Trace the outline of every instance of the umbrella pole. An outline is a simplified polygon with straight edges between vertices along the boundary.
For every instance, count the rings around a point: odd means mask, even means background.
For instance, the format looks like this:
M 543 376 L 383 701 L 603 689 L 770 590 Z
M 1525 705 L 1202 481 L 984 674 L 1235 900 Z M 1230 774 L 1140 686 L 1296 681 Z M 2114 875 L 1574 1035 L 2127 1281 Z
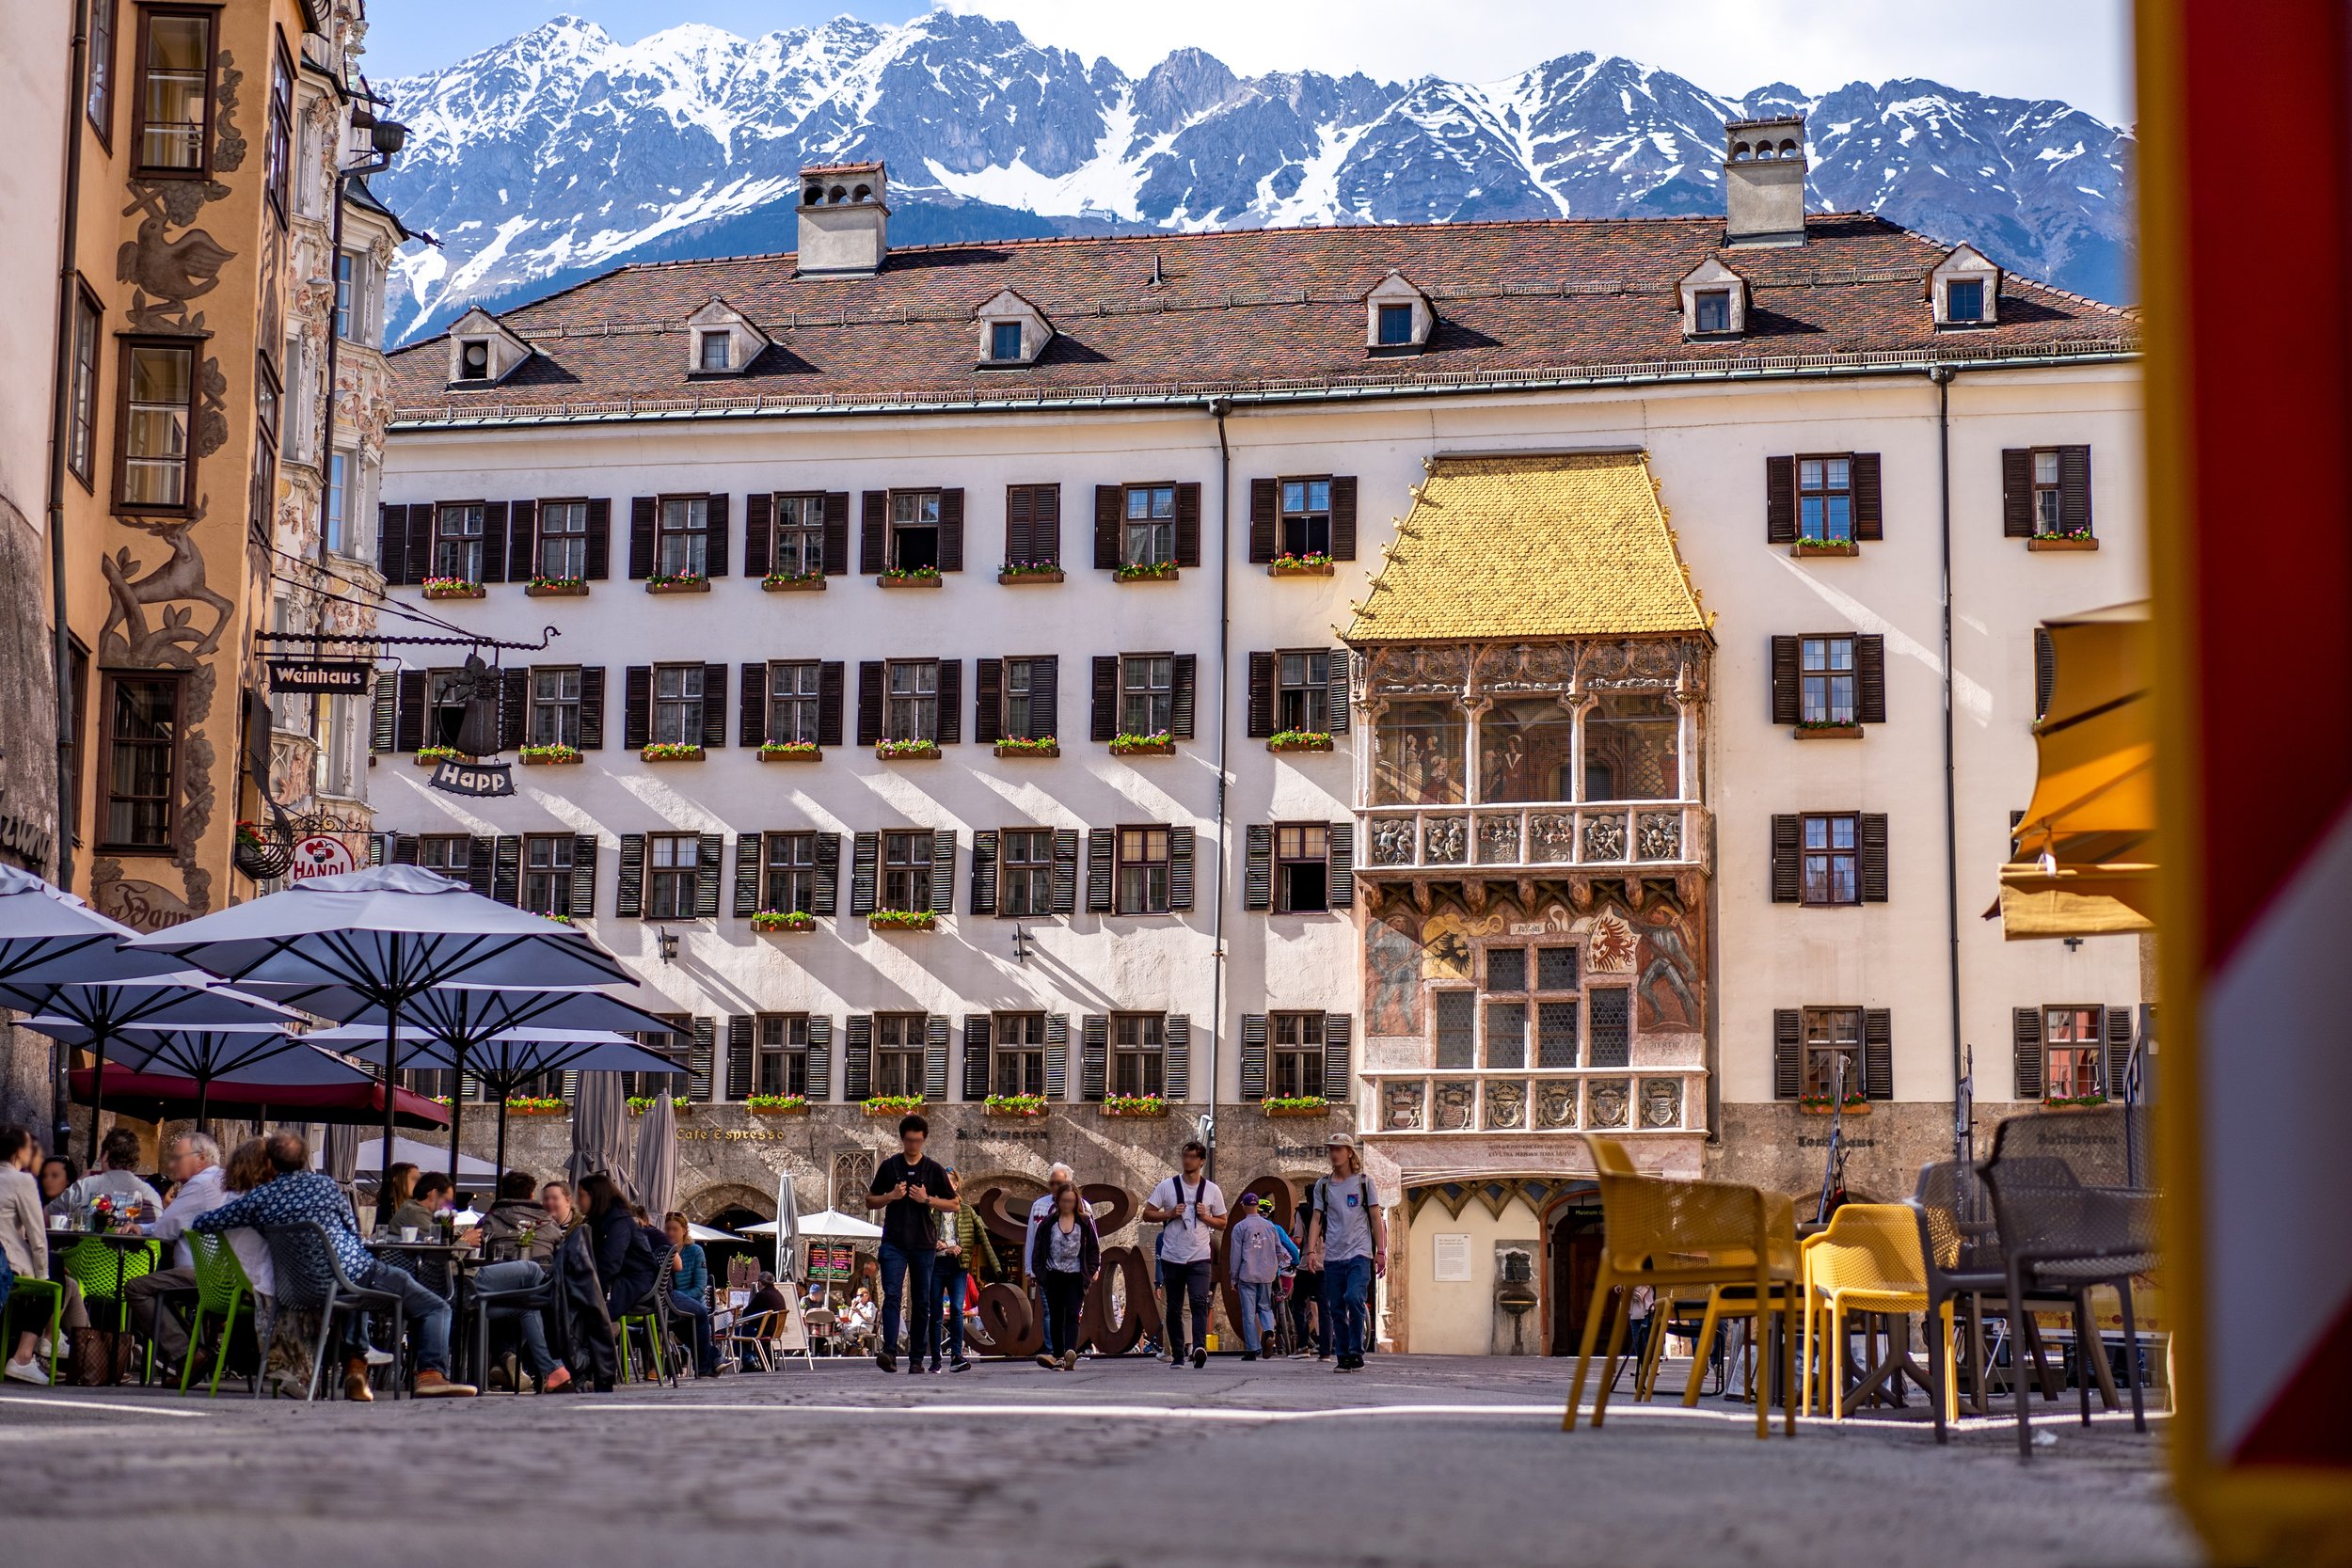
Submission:
M 93 1032 L 93 1043 L 96 1055 L 92 1083 L 91 1113 L 85 1170 L 95 1170 L 99 1141 L 99 1122 L 102 1110 L 108 1031 L 101 1029 Z
M 501 1185 L 505 1172 L 506 1135 L 507 1128 L 507 1090 L 497 1090 L 499 1098 L 495 1164 L 496 1170 L 495 1183 Z
M 465 1046 L 460 1042 L 453 1045 L 454 1060 L 454 1079 L 451 1100 L 452 1114 L 447 1173 L 454 1186 L 459 1165 L 466 1069 L 465 1069 Z
M 389 1193 L 389 1169 L 394 1161 L 394 1089 L 400 1009 L 398 992 L 394 991 L 388 1000 L 380 1154 L 379 1184 L 377 1191 L 377 1220 L 379 1225 L 389 1223 L 389 1213 L 386 1201 Z M 399 966 L 399 940 L 396 934 L 392 940 L 392 973 L 397 975 Z
M 200 1133 L 207 1133 L 206 1115 L 210 1083 L 210 1077 L 200 1077 L 197 1080 L 198 1087 L 194 1122 L 195 1130 Z

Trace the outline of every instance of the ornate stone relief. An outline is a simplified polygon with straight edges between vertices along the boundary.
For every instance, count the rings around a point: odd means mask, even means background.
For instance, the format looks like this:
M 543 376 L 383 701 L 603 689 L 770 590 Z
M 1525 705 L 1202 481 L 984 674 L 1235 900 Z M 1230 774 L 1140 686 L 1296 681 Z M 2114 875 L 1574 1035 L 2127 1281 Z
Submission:
M 1392 1081 L 1382 1085 L 1381 1126 L 1384 1131 L 1419 1131 L 1422 1129 L 1424 1117 L 1424 1085 L 1418 1081 Z
M 1536 1084 L 1535 1124 L 1538 1129 L 1554 1130 L 1573 1127 L 1576 1120 L 1579 1085 L 1575 1080 L 1542 1080 Z
M 1657 1130 L 1670 1129 L 1680 1126 L 1683 1096 L 1683 1082 L 1677 1078 L 1645 1078 L 1641 1081 L 1641 1124 L 1644 1128 Z
M 1475 1081 L 1441 1081 L 1436 1085 L 1436 1105 L 1433 1130 L 1440 1132 L 1469 1130 L 1472 1127 L 1477 1087 Z
M 1526 1113 L 1526 1085 L 1522 1081 L 1488 1079 L 1485 1086 L 1485 1126 L 1491 1130 L 1517 1129 L 1524 1125 Z
M 1591 1081 L 1588 1126 L 1595 1129 L 1621 1129 L 1626 1126 L 1631 1085 L 1625 1078 Z

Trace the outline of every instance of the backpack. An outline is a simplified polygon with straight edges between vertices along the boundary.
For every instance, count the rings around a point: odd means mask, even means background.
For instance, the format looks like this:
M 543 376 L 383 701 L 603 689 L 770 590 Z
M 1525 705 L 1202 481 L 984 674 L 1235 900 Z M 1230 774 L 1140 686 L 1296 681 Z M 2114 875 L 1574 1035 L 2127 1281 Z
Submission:
M 1159 1235 L 1155 1243 L 1155 1260 L 1166 1261 L 1166 1244 L 1171 1229 L 1182 1221 L 1163 1221 Z M 1177 1201 L 1176 1207 L 1181 1210 L 1185 1203 L 1184 1180 L 1180 1171 L 1171 1178 L 1175 1187 Z M 1204 1175 L 1195 1186 L 1191 1201 L 1196 1205 L 1201 1202 L 1208 1178 Z

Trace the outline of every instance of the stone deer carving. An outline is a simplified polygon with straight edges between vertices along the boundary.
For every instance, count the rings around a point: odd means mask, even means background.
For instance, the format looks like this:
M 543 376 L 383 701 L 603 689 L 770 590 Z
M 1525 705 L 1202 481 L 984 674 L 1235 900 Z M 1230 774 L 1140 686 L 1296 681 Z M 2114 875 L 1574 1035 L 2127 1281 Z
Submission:
M 234 609 L 229 600 L 207 587 L 205 561 L 192 541 L 193 529 L 203 514 L 201 502 L 192 519 L 153 522 L 119 519 L 167 543 L 169 559 L 151 572 L 135 578 L 142 564 L 126 547 L 101 561 L 112 604 L 102 634 L 102 644 L 121 629 L 119 657 L 134 665 L 190 663 L 216 650 Z M 195 600 L 212 608 L 215 618 L 209 631 L 199 631 L 193 623 L 192 610 L 177 602 Z M 145 610 L 150 606 L 162 607 L 159 623 L 151 626 Z

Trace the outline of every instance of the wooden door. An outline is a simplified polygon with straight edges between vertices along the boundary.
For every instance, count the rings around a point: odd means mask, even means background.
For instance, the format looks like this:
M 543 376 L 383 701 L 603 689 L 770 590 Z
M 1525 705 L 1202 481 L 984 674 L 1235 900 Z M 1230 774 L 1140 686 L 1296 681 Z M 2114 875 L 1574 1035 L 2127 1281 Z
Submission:
M 1552 1226 L 1549 1249 L 1550 1266 L 1547 1282 L 1549 1292 L 1550 1354 L 1574 1354 L 1580 1345 L 1601 1256 L 1601 1217 L 1598 1209 L 1570 1209 L 1560 1211 Z

